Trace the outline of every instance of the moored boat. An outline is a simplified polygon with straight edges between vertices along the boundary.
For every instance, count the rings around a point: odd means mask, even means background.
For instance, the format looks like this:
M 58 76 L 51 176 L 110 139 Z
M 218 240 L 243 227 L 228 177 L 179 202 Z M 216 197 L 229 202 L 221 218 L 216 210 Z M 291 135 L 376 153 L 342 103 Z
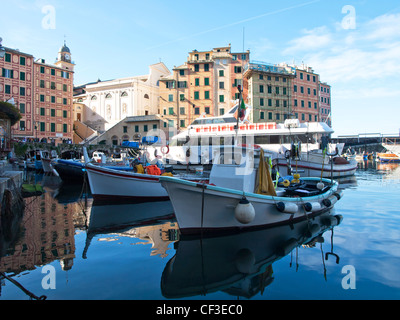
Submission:
M 400 157 L 393 153 L 377 153 L 376 156 L 376 160 L 383 163 L 396 163 L 400 162 Z
M 264 153 L 261 148 L 259 166 L 254 159 L 254 150 L 247 150 L 245 155 L 241 153 L 232 153 L 231 160 L 222 153 L 212 167 L 209 184 L 192 182 L 173 177 L 160 177 L 160 181 L 167 191 L 173 206 L 178 225 L 182 234 L 206 232 L 230 232 L 288 224 L 307 219 L 323 213 L 333 208 L 334 204 L 342 197 L 342 193 L 338 191 L 338 185 L 336 181 L 323 178 L 309 177 L 299 180 L 297 176 L 288 187 L 279 187 L 275 189 L 269 172 L 269 168 L 264 159 Z

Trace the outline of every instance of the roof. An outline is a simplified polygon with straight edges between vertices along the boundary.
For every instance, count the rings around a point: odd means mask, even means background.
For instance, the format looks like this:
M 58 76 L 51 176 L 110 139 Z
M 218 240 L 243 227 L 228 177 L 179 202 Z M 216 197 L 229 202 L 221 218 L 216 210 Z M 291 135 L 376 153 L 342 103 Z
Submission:
M 66 46 L 66 44 L 64 40 L 64 45 L 60 48 L 60 52 L 63 52 L 70 53 L 70 49 Z
M 145 115 L 141 116 L 130 116 L 125 118 L 124 121 L 125 122 L 137 122 L 154 121 L 158 121 L 163 120 L 157 115 Z

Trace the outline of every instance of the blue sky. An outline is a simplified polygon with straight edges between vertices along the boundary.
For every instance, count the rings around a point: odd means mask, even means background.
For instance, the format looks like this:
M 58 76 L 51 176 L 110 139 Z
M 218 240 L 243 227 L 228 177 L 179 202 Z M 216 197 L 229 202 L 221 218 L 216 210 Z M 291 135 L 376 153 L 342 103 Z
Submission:
M 332 119 L 335 135 L 367 133 L 400 134 L 400 4 L 398 0 L 369 0 L 347 1 L 338 0 L 224 1 L 180 1 L 150 0 L 146 1 L 38 0 L 0 0 L 2 15 L 0 22 L 0 35 L 3 39 L 3 45 L 33 54 L 35 58 L 44 58 L 49 63 L 53 63 L 65 38 L 76 66 L 74 84 L 78 85 L 99 79 L 103 80 L 147 74 L 149 65 L 161 61 L 170 69 L 186 61 L 188 52 L 196 49 L 200 51 L 231 44 L 233 51 L 251 50 L 251 59 L 275 63 L 283 62 L 310 65 L 320 76 L 321 80 L 332 85 Z

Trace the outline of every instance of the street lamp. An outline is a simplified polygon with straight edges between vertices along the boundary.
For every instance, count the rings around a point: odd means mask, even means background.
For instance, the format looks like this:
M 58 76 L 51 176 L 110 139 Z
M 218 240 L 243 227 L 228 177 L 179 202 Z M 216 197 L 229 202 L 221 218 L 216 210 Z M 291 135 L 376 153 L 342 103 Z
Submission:
M 2 43 L 2 39 L 0 36 L 0 58 L 3 58 L 5 56 L 6 52 L 5 48 L 3 47 L 1 43 Z

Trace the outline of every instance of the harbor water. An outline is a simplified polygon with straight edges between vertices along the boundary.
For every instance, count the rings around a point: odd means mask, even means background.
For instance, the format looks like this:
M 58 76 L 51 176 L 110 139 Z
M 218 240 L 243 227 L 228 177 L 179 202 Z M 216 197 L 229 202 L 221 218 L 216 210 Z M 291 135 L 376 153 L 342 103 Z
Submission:
M 181 238 L 170 201 L 130 204 L 94 204 L 89 191 L 81 184 L 66 184 L 54 177 L 29 174 L 30 183 L 41 183 L 45 193 L 25 198 L 24 212 L 1 221 L 0 256 L 0 300 L 24 300 L 40 298 L 50 300 L 174 300 L 178 299 L 215 300 L 268 300 L 285 299 L 300 300 L 400 299 L 400 212 L 399 205 L 400 183 L 400 166 L 396 164 L 378 164 L 374 161 L 360 162 L 355 176 L 340 181 L 340 187 L 344 189 L 344 197 L 336 203 L 334 214 L 344 217 L 338 225 L 324 223 L 322 219 L 299 224 L 218 237 L 201 237 Z

